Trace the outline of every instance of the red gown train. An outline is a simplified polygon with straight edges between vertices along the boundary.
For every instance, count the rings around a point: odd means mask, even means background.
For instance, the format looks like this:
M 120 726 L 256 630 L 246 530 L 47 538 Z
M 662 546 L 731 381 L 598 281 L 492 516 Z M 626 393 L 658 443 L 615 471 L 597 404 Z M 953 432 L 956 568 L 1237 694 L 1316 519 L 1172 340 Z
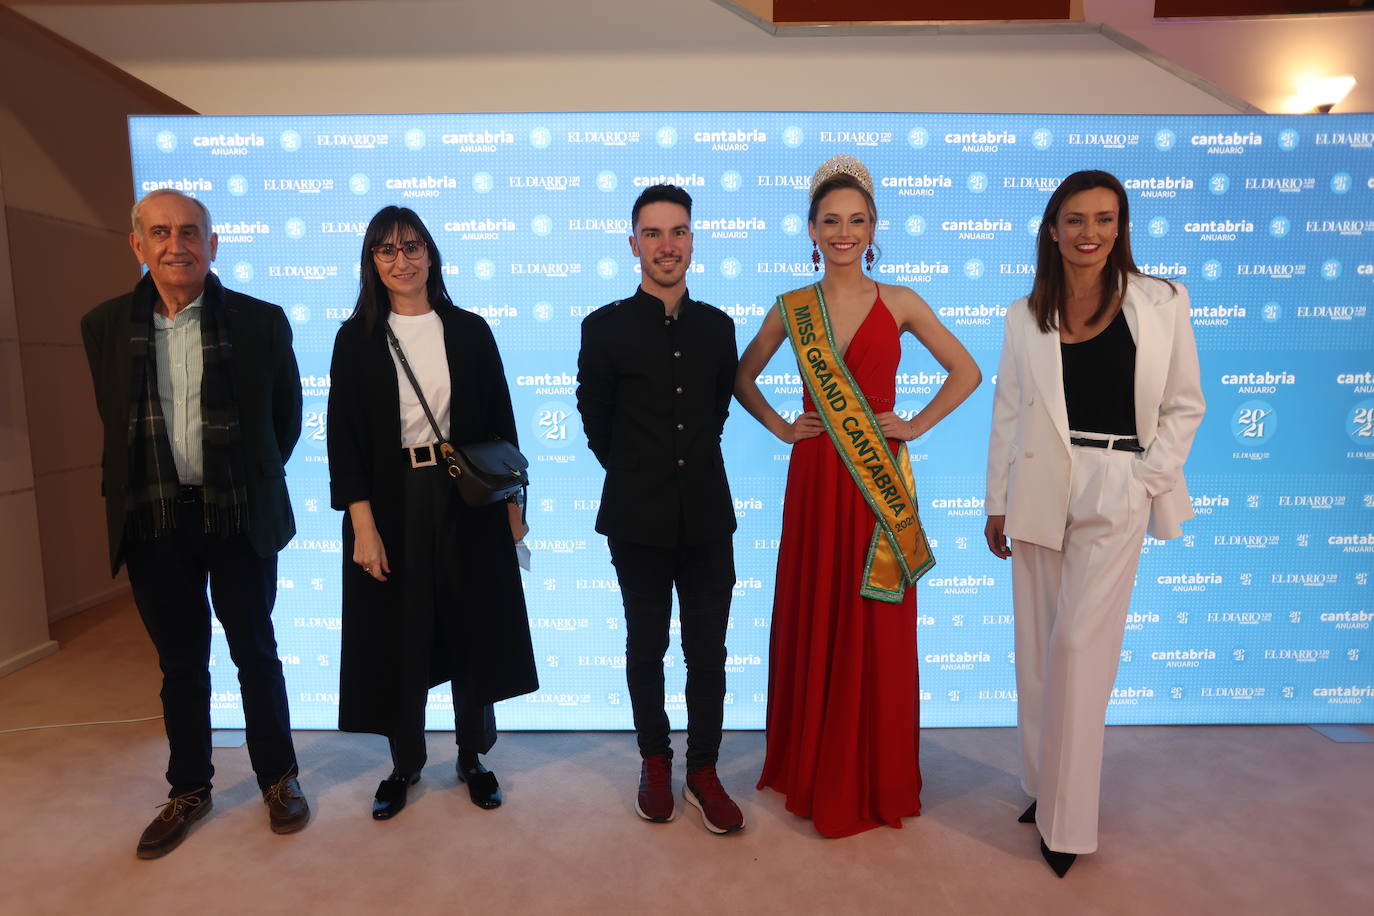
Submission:
M 919 814 L 921 778 L 918 761 L 919 723 L 915 588 L 900 605 L 864 598 L 859 593 L 864 563 L 875 520 L 829 437 L 825 434 L 793 445 L 785 496 L 771 632 L 766 755 L 758 785 L 785 793 L 787 810 L 810 819 L 823 836 L 843 837 L 884 825 L 901 827 L 901 818 Z M 900 351 L 899 328 L 879 297 L 852 339 L 844 359 L 875 414 L 893 409 Z M 887 440 L 894 453 L 900 443 Z M 808 395 L 805 410 L 815 409 Z

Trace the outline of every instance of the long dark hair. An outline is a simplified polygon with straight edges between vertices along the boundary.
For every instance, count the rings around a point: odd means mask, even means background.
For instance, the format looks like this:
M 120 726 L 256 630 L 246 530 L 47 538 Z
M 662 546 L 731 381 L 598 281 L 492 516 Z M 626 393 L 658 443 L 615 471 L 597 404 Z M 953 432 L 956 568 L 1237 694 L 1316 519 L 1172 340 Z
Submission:
M 1108 188 L 1116 195 L 1118 206 L 1118 234 L 1103 271 L 1102 293 L 1098 306 L 1088 323 L 1095 323 L 1105 316 L 1124 289 L 1127 275 L 1140 275 L 1131 253 L 1129 206 L 1125 191 L 1119 180 L 1108 172 L 1097 170 L 1085 170 L 1069 174 L 1056 189 L 1047 202 L 1037 235 L 1037 259 L 1035 279 L 1029 297 L 1029 307 L 1041 332 L 1046 333 L 1058 328 L 1063 318 L 1067 290 L 1062 255 L 1051 234 L 1063 205 L 1069 197 L 1082 191 L 1098 188 Z
M 415 236 L 425 242 L 430 263 L 426 286 L 427 296 L 430 306 L 454 305 L 443 281 L 441 255 L 431 235 L 418 215 L 409 208 L 392 205 L 385 207 L 372 217 L 363 238 L 360 266 L 360 288 L 355 308 L 347 321 L 362 320 L 369 334 L 390 310 L 389 293 L 381 279 L 371 250 L 373 246 L 383 244 L 394 232 L 399 237 L 406 228 L 412 230 Z

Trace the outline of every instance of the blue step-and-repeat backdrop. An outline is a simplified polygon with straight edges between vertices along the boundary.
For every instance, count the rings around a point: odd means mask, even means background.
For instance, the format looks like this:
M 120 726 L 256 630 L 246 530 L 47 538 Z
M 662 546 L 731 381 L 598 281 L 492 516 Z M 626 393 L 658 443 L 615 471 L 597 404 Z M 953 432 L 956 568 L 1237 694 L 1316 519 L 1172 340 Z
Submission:
M 172 186 L 206 201 L 219 237 L 218 272 L 229 286 L 282 305 L 292 321 L 305 394 L 306 430 L 288 471 L 300 532 L 281 557 L 276 626 L 297 728 L 336 726 L 341 516 L 328 507 L 325 425 L 332 338 L 355 301 L 361 233 L 374 211 L 393 202 L 417 209 L 437 238 L 453 299 L 491 323 L 505 360 L 524 451 L 530 456 L 533 571 L 524 579 L 542 689 L 501 705 L 504 729 L 629 729 L 620 598 L 604 540 L 592 530 L 603 474 L 587 449 L 573 401 L 580 319 L 637 287 L 639 267 L 628 246 L 630 204 L 645 185 L 675 182 L 695 197 L 691 292 L 733 316 L 742 350 L 779 293 L 814 280 L 805 220 L 810 174 L 838 151 L 862 157 L 877 182 L 879 280 L 915 287 L 977 358 L 988 381 L 956 413 L 912 447 L 922 506 L 939 564 L 918 585 L 922 723 L 932 726 L 1013 724 L 1015 705 L 1010 569 L 983 546 L 983 469 L 1003 314 L 1031 286 L 1036 225 L 1048 195 L 1067 172 L 1100 167 L 1120 176 L 1131 194 L 1135 255 L 1143 270 L 1188 284 L 1209 409 L 1187 468 L 1197 517 L 1176 542 L 1145 540 L 1110 723 L 1374 722 L 1374 246 L 1374 116 L 1125 116 L 934 114 L 925 113 L 604 113 L 131 118 L 136 194 Z M 770 611 L 788 450 L 737 408 L 725 429 L 725 453 L 739 520 L 736 586 L 729 643 L 727 728 L 760 728 L 764 722 Z M 908 338 L 898 380 L 898 412 L 918 411 L 945 378 L 937 362 Z M 235 670 L 218 631 L 214 651 L 214 724 L 242 725 Z M 786 348 L 761 377 L 763 391 L 783 413 L 801 409 L 801 380 Z M 673 724 L 684 724 L 683 669 L 675 640 L 666 664 Z M 447 687 L 431 695 L 431 727 L 452 727 Z

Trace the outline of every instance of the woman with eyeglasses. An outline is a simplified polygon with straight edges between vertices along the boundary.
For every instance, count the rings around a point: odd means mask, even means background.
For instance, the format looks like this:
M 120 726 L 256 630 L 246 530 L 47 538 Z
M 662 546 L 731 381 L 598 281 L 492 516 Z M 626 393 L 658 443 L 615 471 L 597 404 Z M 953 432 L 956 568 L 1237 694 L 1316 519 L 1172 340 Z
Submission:
M 497 438 L 517 442 L 511 402 L 496 342 L 484 319 L 455 307 L 443 283 L 440 252 L 420 218 L 410 209 L 388 205 L 373 217 L 363 237 L 359 294 L 354 311 L 337 333 L 331 365 L 327 431 L 331 505 L 344 511 L 339 729 L 387 736 L 393 769 L 377 790 L 371 815 L 385 821 L 400 812 L 426 761 L 425 712 L 431 688 L 451 681 L 459 780 L 467 783 L 472 802 L 487 810 L 501 805 L 498 779 L 478 760 L 497 740 L 492 703 L 538 689 L 515 546 L 526 531 L 519 506 L 512 503 L 470 507 L 461 500 L 437 453 L 436 432 L 397 354 L 403 353 L 443 439 L 457 445 Z

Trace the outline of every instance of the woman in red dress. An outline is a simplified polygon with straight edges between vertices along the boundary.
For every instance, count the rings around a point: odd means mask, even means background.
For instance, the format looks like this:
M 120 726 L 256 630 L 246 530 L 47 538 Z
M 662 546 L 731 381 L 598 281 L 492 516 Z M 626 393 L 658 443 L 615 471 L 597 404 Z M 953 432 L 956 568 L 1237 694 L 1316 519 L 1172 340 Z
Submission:
M 769 405 L 754 381 L 788 336 L 782 298 L 740 358 L 735 397 L 767 429 L 792 447 L 785 499 L 771 635 L 766 758 L 758 785 L 785 793 L 787 810 L 812 819 L 820 834 L 838 838 L 883 825 L 901 827 L 901 818 L 919 814 L 918 713 L 915 593 L 904 583 L 885 598 L 864 597 L 867 558 L 875 529 L 875 513 L 845 458 L 827 431 L 841 426 L 820 414 L 808 393 L 801 416 L 789 423 Z M 828 333 L 833 354 L 847 365 L 848 375 L 891 452 L 924 434 L 970 395 L 982 379 L 977 364 L 921 297 L 908 288 L 877 283 L 864 273 L 865 261 L 871 269 L 876 218 L 872 180 L 862 163 L 850 156 L 835 156 L 822 165 L 813 178 L 809 217 L 814 262 L 826 270 L 814 289 L 820 313 L 816 326 Z M 948 379 L 925 408 L 907 420 L 893 413 L 901 333 L 912 332 L 948 373 Z M 802 373 L 815 372 L 815 354 L 809 351 Z

